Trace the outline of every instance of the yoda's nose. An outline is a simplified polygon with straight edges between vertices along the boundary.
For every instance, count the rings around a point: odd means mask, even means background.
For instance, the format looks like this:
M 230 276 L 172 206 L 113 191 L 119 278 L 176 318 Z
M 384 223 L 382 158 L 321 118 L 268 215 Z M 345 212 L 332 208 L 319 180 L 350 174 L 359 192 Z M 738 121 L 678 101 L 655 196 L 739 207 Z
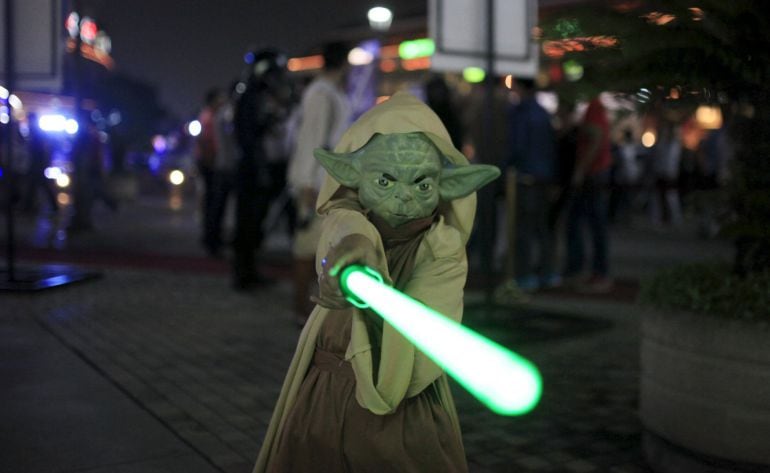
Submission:
M 402 189 L 398 191 L 394 194 L 395 198 L 403 202 L 405 202 L 413 200 L 413 196 L 412 195 L 408 190 Z

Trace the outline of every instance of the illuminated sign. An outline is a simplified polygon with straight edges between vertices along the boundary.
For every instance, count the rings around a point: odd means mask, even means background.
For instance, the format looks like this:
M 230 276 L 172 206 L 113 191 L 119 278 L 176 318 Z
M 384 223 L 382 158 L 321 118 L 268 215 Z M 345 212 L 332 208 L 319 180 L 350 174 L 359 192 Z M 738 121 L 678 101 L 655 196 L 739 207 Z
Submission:
M 485 73 L 484 69 L 477 67 L 469 67 L 464 69 L 462 73 L 464 78 L 467 82 L 474 83 L 479 83 L 483 81 L 485 77 Z
M 429 38 L 423 38 L 421 39 L 411 40 L 400 43 L 398 51 L 400 59 L 411 59 L 429 56 L 433 55 L 435 51 L 435 44 L 433 40 Z

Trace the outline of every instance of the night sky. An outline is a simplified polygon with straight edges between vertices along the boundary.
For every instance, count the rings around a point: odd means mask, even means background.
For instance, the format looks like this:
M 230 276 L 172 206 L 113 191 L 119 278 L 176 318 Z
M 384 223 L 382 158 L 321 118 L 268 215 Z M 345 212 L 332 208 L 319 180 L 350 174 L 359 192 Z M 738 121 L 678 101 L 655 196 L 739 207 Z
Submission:
M 206 89 L 214 85 L 224 87 L 240 74 L 243 55 L 249 47 L 276 46 L 293 55 L 310 54 L 335 29 L 366 25 L 366 12 L 371 6 L 382 5 L 392 8 L 395 17 L 413 17 L 426 12 L 426 0 L 390 0 L 380 3 L 358 0 L 291 0 L 271 1 L 249 0 L 80 0 L 81 11 L 92 14 L 112 40 L 112 54 L 120 71 L 156 86 L 162 103 L 172 113 L 182 117 L 195 113 Z

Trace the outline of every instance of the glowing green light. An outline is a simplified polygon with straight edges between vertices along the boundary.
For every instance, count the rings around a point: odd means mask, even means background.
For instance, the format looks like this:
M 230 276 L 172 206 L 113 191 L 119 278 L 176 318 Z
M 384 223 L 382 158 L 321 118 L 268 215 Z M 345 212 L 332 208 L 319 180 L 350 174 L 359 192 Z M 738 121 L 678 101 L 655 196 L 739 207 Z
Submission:
M 574 60 L 568 60 L 563 63 L 563 69 L 566 76 L 568 80 L 573 82 L 578 80 L 582 78 L 584 73 L 584 68 L 578 61 Z
M 479 83 L 483 81 L 485 77 L 485 72 L 482 68 L 474 67 L 468 67 L 463 70 L 463 77 L 467 82 L 472 83 Z
M 435 51 L 435 44 L 433 40 L 429 38 L 420 39 L 405 41 L 399 44 L 399 57 L 402 59 L 412 59 L 421 57 L 432 56 Z
M 538 370 L 532 363 L 498 344 L 469 329 L 407 296 L 399 291 L 376 280 L 370 273 L 370 269 L 357 265 L 352 265 L 344 269 L 340 277 L 340 284 L 345 294 L 352 295 L 368 304 L 378 314 L 482 402 L 495 412 L 504 415 L 519 415 L 530 411 L 539 401 L 542 390 L 542 381 Z

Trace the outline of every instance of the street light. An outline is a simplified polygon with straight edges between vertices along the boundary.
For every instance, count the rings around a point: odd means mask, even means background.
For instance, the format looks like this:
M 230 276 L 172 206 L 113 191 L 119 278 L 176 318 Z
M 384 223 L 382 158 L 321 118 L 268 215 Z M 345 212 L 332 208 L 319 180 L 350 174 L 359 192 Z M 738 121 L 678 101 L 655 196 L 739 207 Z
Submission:
M 191 136 L 196 137 L 201 133 L 202 129 L 202 124 L 196 119 L 197 120 L 193 120 L 188 124 L 187 129 L 188 132 Z
M 370 9 L 367 14 L 367 17 L 371 28 L 376 31 L 386 31 L 389 29 L 392 22 L 393 16 L 392 12 L 387 8 L 378 6 Z

